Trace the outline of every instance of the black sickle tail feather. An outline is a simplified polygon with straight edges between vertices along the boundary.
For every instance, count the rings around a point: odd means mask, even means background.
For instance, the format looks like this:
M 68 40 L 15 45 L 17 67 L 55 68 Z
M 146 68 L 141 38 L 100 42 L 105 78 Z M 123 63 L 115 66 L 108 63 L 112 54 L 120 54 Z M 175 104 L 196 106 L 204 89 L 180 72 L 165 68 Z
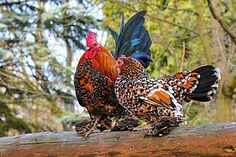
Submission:
M 210 65 L 205 65 L 207 66 L 202 66 L 192 71 L 194 73 L 198 73 L 198 82 L 197 86 L 191 93 L 186 95 L 189 99 L 199 101 L 205 102 L 210 100 L 215 96 L 218 86 L 218 82 L 220 79 L 220 69 L 218 68 L 216 68 Z
M 116 59 L 122 55 L 135 57 L 133 58 L 137 59 L 146 69 L 148 67 L 151 61 L 151 55 L 150 50 L 149 50 L 152 43 L 150 36 L 147 30 L 145 29 L 144 24 L 145 19 L 144 18 L 146 11 L 140 11 L 133 16 L 124 24 L 124 16 L 122 16 L 121 24 L 120 33 L 119 35 L 109 27 L 108 28 L 115 40 L 116 44 L 116 48 L 115 52 L 112 52 L 112 54 Z

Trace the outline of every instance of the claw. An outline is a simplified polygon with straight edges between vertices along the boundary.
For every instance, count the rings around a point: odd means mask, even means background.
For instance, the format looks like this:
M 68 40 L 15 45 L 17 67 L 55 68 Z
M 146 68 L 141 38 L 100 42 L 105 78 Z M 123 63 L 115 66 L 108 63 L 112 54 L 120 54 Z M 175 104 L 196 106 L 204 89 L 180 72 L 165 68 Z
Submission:
M 86 132 L 84 137 L 86 138 L 90 137 L 88 136 L 93 133 L 97 126 L 98 122 L 100 119 L 100 117 L 96 117 L 94 123 L 93 127 Z
M 113 130 L 104 130 L 103 133 L 108 133 L 112 131 Z
M 151 136 L 158 136 L 160 137 L 164 135 L 169 134 L 171 130 L 173 127 L 165 125 L 165 123 L 161 122 L 154 125 L 155 126 L 150 127 L 144 136 L 144 137 Z

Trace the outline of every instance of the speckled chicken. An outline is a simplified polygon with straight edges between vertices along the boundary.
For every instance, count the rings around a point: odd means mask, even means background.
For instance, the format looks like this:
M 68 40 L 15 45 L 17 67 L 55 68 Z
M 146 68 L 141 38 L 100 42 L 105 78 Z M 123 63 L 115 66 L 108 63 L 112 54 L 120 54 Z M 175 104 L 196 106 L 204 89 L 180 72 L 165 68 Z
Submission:
M 210 65 L 202 66 L 190 72 L 179 72 L 173 75 L 158 79 L 152 78 L 139 62 L 135 59 L 131 57 L 123 57 L 118 58 L 116 66 L 119 68 L 119 75 L 115 83 L 115 92 L 119 100 L 120 104 L 134 115 L 152 124 L 147 133 L 147 135 L 158 135 L 161 133 L 168 133 L 170 129 L 176 126 L 185 121 L 185 115 L 181 112 L 183 103 L 188 102 L 192 100 L 201 101 L 205 102 L 211 100 L 216 93 L 218 85 L 218 81 L 220 77 L 219 69 L 214 67 Z
M 115 66 L 116 62 L 115 58 L 116 58 L 122 55 L 132 56 L 138 60 L 145 68 L 149 65 L 151 60 L 150 57 L 150 52 L 151 40 L 148 33 L 144 27 L 144 16 L 146 13 L 146 11 L 142 11 L 135 14 L 124 26 L 124 19 L 122 18 L 120 34 L 118 35 L 113 32 L 116 36 L 116 50 L 111 54 L 106 48 L 102 46 L 98 43 L 95 35 L 91 32 L 89 32 L 86 39 L 86 43 L 88 48 L 79 61 L 74 78 L 74 82 L 76 94 L 79 104 L 87 109 L 91 119 L 91 121 L 75 126 L 75 130 L 81 135 L 86 137 L 91 133 L 97 128 L 100 128 L 100 130 L 119 130 L 115 123 L 117 121 L 122 121 L 118 126 L 122 123 L 121 131 L 126 123 L 121 120 L 126 116 L 129 122 L 129 112 L 120 105 L 118 101 L 114 92 L 114 83 L 117 78 L 118 72 Z

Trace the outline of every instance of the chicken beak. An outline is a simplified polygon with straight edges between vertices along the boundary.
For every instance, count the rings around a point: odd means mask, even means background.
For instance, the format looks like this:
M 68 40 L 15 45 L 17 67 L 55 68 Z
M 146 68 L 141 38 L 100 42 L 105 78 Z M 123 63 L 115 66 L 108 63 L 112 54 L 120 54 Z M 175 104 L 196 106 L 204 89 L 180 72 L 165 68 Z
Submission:
M 114 69 L 116 69 L 119 75 L 120 73 L 120 69 L 117 62 L 116 63 L 114 66 Z
M 118 68 L 118 63 L 116 61 L 116 65 L 115 63 L 114 68 Z
M 120 74 L 121 70 L 118 68 L 117 67 L 118 76 Z

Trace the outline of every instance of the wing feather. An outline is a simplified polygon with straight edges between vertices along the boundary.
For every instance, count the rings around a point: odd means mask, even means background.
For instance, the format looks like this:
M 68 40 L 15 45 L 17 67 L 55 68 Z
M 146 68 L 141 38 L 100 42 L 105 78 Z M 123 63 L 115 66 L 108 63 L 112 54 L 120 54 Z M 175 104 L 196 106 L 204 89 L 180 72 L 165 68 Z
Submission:
M 159 107 L 165 107 L 169 109 L 175 110 L 179 110 L 179 112 L 182 108 L 182 106 L 177 102 L 172 94 L 165 90 L 161 88 L 157 89 L 155 89 L 150 91 L 147 95 L 146 97 L 140 97 L 144 102 L 149 103 L 155 105 Z

